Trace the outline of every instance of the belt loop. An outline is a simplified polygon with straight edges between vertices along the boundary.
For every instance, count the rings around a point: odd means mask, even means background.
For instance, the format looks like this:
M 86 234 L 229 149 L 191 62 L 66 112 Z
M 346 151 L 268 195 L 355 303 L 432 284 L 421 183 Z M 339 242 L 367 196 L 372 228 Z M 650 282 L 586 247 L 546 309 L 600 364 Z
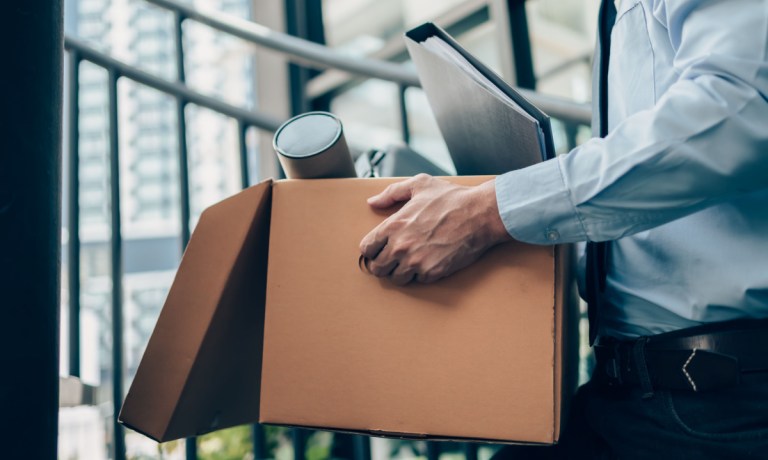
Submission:
M 653 386 L 649 374 L 645 354 L 645 348 L 648 341 L 648 337 L 640 337 L 633 346 L 633 357 L 636 363 L 637 367 L 640 386 L 643 392 L 642 399 L 648 399 L 654 396 Z

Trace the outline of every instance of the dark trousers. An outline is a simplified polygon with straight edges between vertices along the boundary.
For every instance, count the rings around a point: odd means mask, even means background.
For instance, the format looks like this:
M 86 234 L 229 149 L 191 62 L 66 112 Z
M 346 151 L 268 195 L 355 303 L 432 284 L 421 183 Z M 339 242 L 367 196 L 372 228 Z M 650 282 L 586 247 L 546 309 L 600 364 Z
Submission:
M 578 389 L 572 403 L 571 414 L 562 434 L 560 444 L 550 447 L 508 446 L 498 451 L 492 460 L 521 459 L 642 459 L 647 460 L 682 459 L 768 459 L 768 384 L 764 378 L 759 382 L 745 382 L 727 389 L 695 393 L 690 391 L 668 390 L 656 390 L 651 398 L 643 399 L 640 388 L 621 388 L 609 387 L 594 379 Z

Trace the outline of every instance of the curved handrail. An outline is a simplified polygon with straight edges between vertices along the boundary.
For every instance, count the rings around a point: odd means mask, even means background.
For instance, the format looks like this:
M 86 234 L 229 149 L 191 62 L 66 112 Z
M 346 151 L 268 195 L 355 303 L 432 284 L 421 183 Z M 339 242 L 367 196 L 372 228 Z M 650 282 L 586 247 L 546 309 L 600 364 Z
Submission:
M 352 74 L 394 82 L 404 86 L 420 87 L 418 76 L 414 70 L 399 64 L 369 58 L 351 57 L 319 44 L 270 29 L 260 24 L 206 8 L 192 7 L 174 0 L 145 0 L 149 3 L 175 12 L 185 19 L 190 19 L 208 26 L 214 29 L 289 56 L 296 62 L 316 68 L 332 68 L 348 72 Z M 521 94 L 551 116 L 569 121 L 588 125 L 591 121 L 591 110 L 589 105 L 575 102 L 554 96 L 549 96 L 533 91 L 517 88 Z
M 211 9 L 193 7 L 171 0 L 147 0 L 148 3 L 179 13 L 186 19 L 191 19 L 225 33 L 278 52 L 292 56 L 303 64 L 314 67 L 339 69 L 358 75 L 390 81 L 409 86 L 419 86 L 418 76 L 411 70 L 401 65 L 390 62 L 364 58 L 352 57 L 339 53 L 319 44 L 270 29 L 268 27 Z
M 119 76 L 124 77 L 165 93 L 175 96 L 181 100 L 201 106 L 232 118 L 242 120 L 248 124 L 264 130 L 274 131 L 280 126 L 281 121 L 274 117 L 258 112 L 250 111 L 227 103 L 220 100 L 200 93 L 193 90 L 181 83 L 168 81 L 132 66 L 96 50 L 80 40 L 65 36 L 65 50 L 74 51 L 79 54 L 80 59 L 88 61 L 107 69 L 113 69 Z

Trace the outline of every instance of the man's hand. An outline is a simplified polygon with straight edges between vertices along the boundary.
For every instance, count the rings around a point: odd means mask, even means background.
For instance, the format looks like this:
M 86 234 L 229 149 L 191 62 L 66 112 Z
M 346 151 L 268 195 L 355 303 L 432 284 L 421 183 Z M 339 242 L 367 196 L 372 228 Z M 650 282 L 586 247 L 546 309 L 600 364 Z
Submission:
M 430 283 L 453 273 L 477 260 L 486 250 L 497 244 L 511 239 L 500 218 L 496 201 L 494 180 L 475 187 L 458 186 L 425 174 L 421 174 L 404 181 L 390 185 L 381 193 L 368 199 L 368 204 L 374 208 L 385 209 L 401 202 L 407 202 L 400 210 L 388 218 L 364 237 L 360 244 L 360 249 L 370 272 L 379 277 L 388 277 L 396 284 L 403 285 L 412 281 Z

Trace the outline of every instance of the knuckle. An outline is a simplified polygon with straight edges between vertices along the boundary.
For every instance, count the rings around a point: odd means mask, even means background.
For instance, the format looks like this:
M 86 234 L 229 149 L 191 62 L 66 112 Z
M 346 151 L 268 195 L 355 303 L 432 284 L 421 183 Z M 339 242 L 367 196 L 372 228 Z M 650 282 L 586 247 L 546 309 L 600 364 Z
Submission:
M 386 234 L 391 235 L 397 232 L 400 228 L 400 224 L 397 213 L 395 213 L 380 224 L 380 226 L 378 230 L 382 235 L 386 233 Z M 391 238 L 387 236 L 386 241 L 390 243 Z
M 360 249 L 362 254 L 372 259 L 376 257 L 387 241 L 388 226 L 383 223 L 364 237 L 360 244 Z
M 417 253 L 412 256 L 411 259 L 410 267 L 414 272 L 418 273 L 422 273 L 429 270 L 425 265 L 425 261 L 422 253 Z
M 408 245 L 400 242 L 393 244 L 390 250 L 391 254 L 396 258 L 399 258 L 405 256 L 408 252 L 409 248 Z
M 384 276 L 387 273 L 384 273 L 385 268 L 383 264 L 379 261 L 374 261 L 369 262 L 369 269 L 371 273 L 372 274 L 378 277 Z
M 411 188 L 416 191 L 424 187 L 428 180 L 430 176 L 424 173 L 420 173 L 412 178 L 411 183 Z

